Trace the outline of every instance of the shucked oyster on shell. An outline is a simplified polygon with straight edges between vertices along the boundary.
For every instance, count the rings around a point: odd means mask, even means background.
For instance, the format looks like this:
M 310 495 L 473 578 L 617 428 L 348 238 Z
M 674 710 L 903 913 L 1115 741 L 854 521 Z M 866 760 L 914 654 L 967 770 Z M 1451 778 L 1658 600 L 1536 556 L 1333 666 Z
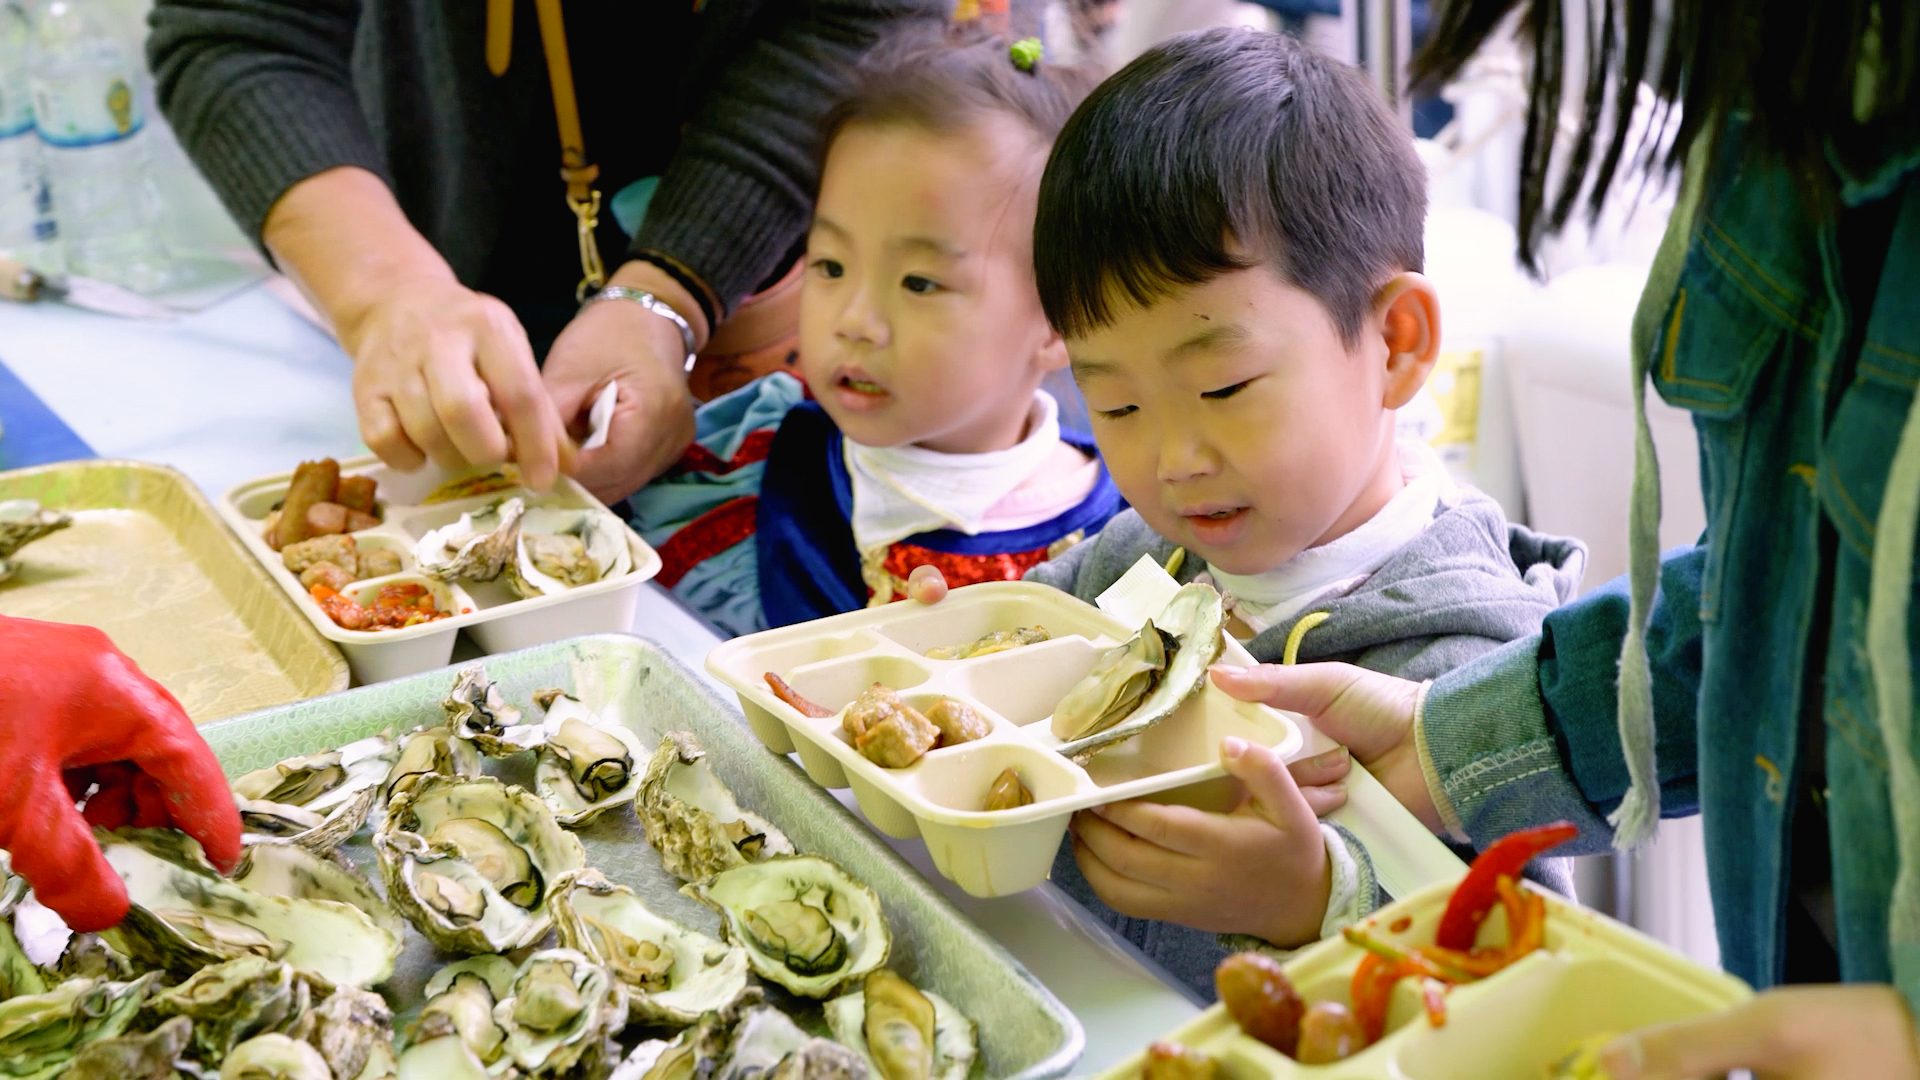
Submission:
M 406 923 L 350 862 L 337 853 L 323 856 L 292 843 L 257 843 L 246 846 L 231 881 L 258 894 L 308 900 L 333 900 L 351 904 L 398 938 L 404 938 Z
M 487 679 L 484 666 L 476 664 L 460 671 L 453 687 L 442 704 L 447 717 L 447 724 L 458 738 L 468 740 L 484 754 L 491 757 L 502 757 L 539 748 L 545 743 L 548 731 L 544 723 L 522 723 L 522 712 L 509 704 L 497 686 Z
M 551 883 L 562 874 L 585 866 L 585 856 L 578 840 L 559 826 L 549 809 L 534 794 L 489 777 L 467 779 L 431 775 L 392 801 L 384 826 L 373 836 L 390 902 L 432 942 L 443 949 L 467 953 L 502 952 L 537 942 L 552 925 L 546 897 Z
M 71 525 L 71 515 L 44 510 L 37 501 L 24 499 L 0 501 L 0 583 L 14 577 L 18 568 L 11 558 L 23 545 Z
M 284 963 L 256 956 L 245 956 L 203 968 L 181 984 L 153 994 L 145 1008 L 160 1017 L 182 1017 L 191 1021 L 195 1060 L 207 1068 L 217 1068 L 234 1047 L 260 1034 L 293 1032 L 304 1023 L 314 1001 L 329 991 Z
M 542 726 L 547 733 L 536 764 L 536 789 L 563 826 L 582 826 L 609 809 L 633 802 L 641 786 L 646 749 L 636 734 L 624 724 L 601 717 L 574 698 L 557 690 L 535 695 L 546 709 Z
M 193 1029 L 192 1022 L 183 1017 L 174 1017 L 145 1034 L 125 1035 L 88 1042 L 75 1056 L 61 1080 L 179 1080 L 175 1064 L 189 1043 Z
M 745 948 L 754 973 L 804 997 L 825 998 L 884 963 L 892 941 L 875 893 L 829 860 L 815 856 L 796 855 L 773 858 L 723 871 L 704 883 L 691 884 L 681 889 L 721 913 L 721 937 Z
M 382 798 L 376 802 L 374 818 L 376 827 L 384 820 L 384 804 L 397 795 L 410 790 L 423 778 L 433 775 L 472 777 L 482 775 L 481 753 L 470 740 L 456 737 L 451 726 L 418 727 L 398 740 L 397 757 L 382 787 Z
M 333 1073 L 327 1061 L 315 1047 L 304 1041 L 276 1033 L 257 1036 L 238 1046 L 226 1057 L 219 1071 L 219 1080 L 333 1080 Z
M 624 575 L 632 571 L 632 554 L 619 519 L 601 508 L 574 509 L 538 507 L 528 510 L 521 524 L 510 584 L 521 597 L 531 598 L 565 592 L 569 589 Z
M 288 759 L 238 777 L 231 785 L 248 840 L 285 840 L 322 854 L 333 850 L 359 830 L 378 798 L 399 751 L 385 734 L 365 738 L 330 751 Z
M 1057 752 L 1078 761 L 1138 735 L 1173 714 L 1189 698 L 1203 689 L 1207 671 L 1223 650 L 1224 607 L 1219 593 L 1206 583 L 1192 583 L 1182 587 L 1154 620 L 1150 620 L 1134 638 L 1104 654 L 1085 678 L 1073 687 L 1056 707 L 1050 726 L 1053 735 L 1063 741 Z
M 124 984 L 94 979 L 72 979 L 44 993 L 15 997 L 0 1003 L 0 1075 L 16 1080 L 48 1080 L 62 1074 L 81 1047 L 96 1040 L 117 1037 L 129 1029 L 154 982 L 160 977 L 154 972 Z
M 352 903 L 262 895 L 219 877 L 193 839 L 174 830 L 124 829 L 111 833 L 96 829 L 96 839 L 109 864 L 127 886 L 131 907 L 126 920 L 100 936 L 112 947 L 144 966 L 186 975 L 217 962 L 250 955 L 280 961 L 332 983 L 366 987 L 388 979 L 402 943 Z
M 670 732 L 662 738 L 646 769 L 636 804 L 648 844 L 660 853 L 665 868 L 684 882 L 701 882 L 724 870 L 795 852 L 785 835 L 763 818 L 743 808 L 713 772 L 695 738 L 684 732 Z
M 977 1027 L 941 996 L 915 987 L 893 971 L 883 968 L 867 974 L 861 989 L 831 1000 L 824 1007 L 827 1022 L 836 1040 L 857 1050 L 882 1080 L 965 1080 L 978 1053 Z
M 620 1055 L 612 1037 L 626 1026 L 628 1013 L 624 983 L 580 953 L 569 949 L 551 949 L 533 952 L 515 973 L 507 995 L 494 1008 L 495 1023 L 506 1031 L 505 1050 L 516 1066 L 534 1077 L 570 1075 L 576 1069 L 587 1075 L 601 1075 Z
M 552 903 L 560 944 L 588 956 L 626 984 L 632 1021 L 639 1023 L 690 1025 L 703 1014 L 725 1008 L 737 1001 L 748 987 L 748 959 L 744 948 L 715 940 L 650 911 L 632 890 L 611 882 L 592 868 L 565 875 L 554 884 Z
M 400 1080 L 473 1080 L 510 1071 L 513 1062 L 506 1052 L 507 1029 L 494 1020 L 494 1006 L 510 995 L 516 971 L 515 965 L 504 957 L 489 954 L 477 956 L 444 967 L 426 984 L 421 1011 L 407 1034 L 407 1045 L 397 1061 Z
M 454 523 L 426 532 L 416 544 L 412 553 L 416 565 L 421 572 L 443 581 L 469 580 L 481 582 L 497 580 L 513 563 L 526 506 L 523 500 L 516 497 L 495 504 L 478 513 L 463 513 Z

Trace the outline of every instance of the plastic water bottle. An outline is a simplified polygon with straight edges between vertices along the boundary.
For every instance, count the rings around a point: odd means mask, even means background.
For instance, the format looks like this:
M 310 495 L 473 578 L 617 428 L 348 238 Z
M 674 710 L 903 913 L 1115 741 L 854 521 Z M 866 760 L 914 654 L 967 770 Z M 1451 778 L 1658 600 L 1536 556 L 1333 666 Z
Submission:
M 0 3 L 0 251 L 44 267 L 55 232 L 49 195 L 42 168 L 40 149 L 34 130 L 28 75 L 28 56 L 31 25 L 23 8 L 9 0 Z
M 140 83 L 141 69 L 135 41 L 121 33 L 109 5 L 97 0 L 39 0 L 34 9 L 30 72 L 34 119 L 52 192 L 54 215 L 70 272 L 150 291 L 166 283 L 166 259 L 155 230 L 157 200 L 152 189 Z

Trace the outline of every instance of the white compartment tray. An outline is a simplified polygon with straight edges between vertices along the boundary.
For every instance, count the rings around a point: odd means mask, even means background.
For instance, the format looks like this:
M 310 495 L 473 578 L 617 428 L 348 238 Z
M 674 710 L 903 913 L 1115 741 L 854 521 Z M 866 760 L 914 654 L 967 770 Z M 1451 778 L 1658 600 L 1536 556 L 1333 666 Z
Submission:
M 482 653 L 501 653 L 587 633 L 629 631 L 642 587 L 662 566 L 658 554 L 622 521 L 622 532 L 632 554 L 632 572 L 551 595 L 522 600 L 502 583 L 441 583 L 417 573 L 410 553 L 416 542 L 427 532 L 508 497 L 522 497 L 530 507 L 606 508 L 574 480 L 563 476 L 546 496 L 520 487 L 427 505 L 426 496 L 455 475 L 432 467 L 408 474 L 389 469 L 371 455 L 340 462 L 341 476 L 370 476 L 376 480 L 382 524 L 350 534 L 359 546 L 392 549 L 401 556 L 400 573 L 357 582 L 344 592 L 357 600 L 393 583 L 420 583 L 432 590 L 441 609 L 455 612 L 451 617 L 400 629 L 358 632 L 340 627 L 321 608 L 263 537 L 265 519 L 282 499 L 294 473 L 290 471 L 245 482 L 225 493 L 218 511 L 322 635 L 341 648 L 358 683 L 365 685 L 430 670 L 450 662 L 457 633 L 464 628 Z
M 716 647 L 706 660 L 710 672 L 737 692 L 752 729 L 772 751 L 798 754 L 808 776 L 826 788 L 851 787 L 862 810 L 875 826 L 895 838 L 923 837 L 936 867 L 972 895 L 990 897 L 1021 892 L 1045 880 L 1074 810 L 1142 796 L 1220 811 L 1236 805 L 1242 792 L 1218 762 L 1220 739 L 1237 735 L 1291 757 L 1304 745 L 1301 728 L 1285 713 L 1232 699 L 1210 682 L 1174 715 L 1138 738 L 1096 755 L 1083 768 L 1054 751 L 1059 744 L 1045 724 L 1057 701 L 1090 669 L 1101 652 L 1133 635 L 1125 623 L 1061 591 L 1028 582 L 993 582 L 957 589 L 935 607 L 906 601 L 743 637 Z M 993 732 L 978 741 L 934 750 L 906 769 L 885 769 L 862 756 L 841 731 L 839 712 L 873 682 L 882 682 L 922 709 L 938 697 L 953 697 L 975 708 L 992 723 Z M 926 650 L 973 640 L 991 631 L 1038 625 L 1052 636 L 1044 642 L 966 660 L 929 660 Z M 1036 799 L 1030 806 L 991 812 L 981 809 L 993 779 L 1012 766 Z M 763 677 L 768 671 L 781 676 L 802 696 L 837 714 L 810 719 L 775 696 Z
M 1404 979 L 1396 986 L 1383 1039 L 1347 1060 L 1325 1065 L 1303 1065 L 1244 1034 L 1220 1004 L 1157 1041 L 1175 1042 L 1215 1058 L 1221 1080 L 1541 1080 L 1549 1066 L 1587 1038 L 1716 1012 L 1750 997 L 1752 989 L 1735 977 L 1705 968 L 1647 936 L 1543 889 L 1547 902 L 1545 947 L 1487 978 L 1455 988 L 1446 996 L 1446 1024 L 1435 1029 L 1425 1018 L 1414 979 Z M 1285 965 L 1286 973 L 1307 1004 L 1330 1000 L 1351 1006 L 1350 981 L 1364 951 L 1339 937 L 1304 949 Z M 1361 924 L 1373 936 L 1399 946 L 1430 942 L 1456 882 L 1440 882 L 1374 913 Z M 1480 945 L 1504 945 L 1507 940 L 1505 915 L 1497 905 L 1482 928 Z M 1136 1080 L 1144 1074 L 1145 1050 L 1102 1074 L 1104 1080 Z

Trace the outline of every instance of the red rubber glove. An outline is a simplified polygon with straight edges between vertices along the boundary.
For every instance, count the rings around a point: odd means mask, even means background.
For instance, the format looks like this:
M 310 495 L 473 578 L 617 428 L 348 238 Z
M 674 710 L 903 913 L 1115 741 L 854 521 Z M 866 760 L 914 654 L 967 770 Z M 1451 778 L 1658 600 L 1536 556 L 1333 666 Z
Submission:
M 13 870 L 31 883 L 41 903 L 60 914 L 75 932 L 97 931 L 117 924 L 129 909 L 125 887 L 97 848 L 90 827 L 179 827 L 199 841 L 216 867 L 230 870 L 241 853 L 241 823 L 221 768 L 172 694 L 148 677 L 97 628 L 0 616 L 0 847 L 9 851 Z M 95 783 L 100 787 L 81 815 L 75 803 Z

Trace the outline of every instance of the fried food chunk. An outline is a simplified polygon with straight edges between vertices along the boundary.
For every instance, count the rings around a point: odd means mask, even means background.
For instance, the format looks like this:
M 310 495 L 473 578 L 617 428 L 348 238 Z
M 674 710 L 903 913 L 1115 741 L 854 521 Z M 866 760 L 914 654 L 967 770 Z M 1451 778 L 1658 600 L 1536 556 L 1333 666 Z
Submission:
M 348 509 L 330 500 L 312 504 L 306 511 L 306 522 L 309 536 L 320 536 L 341 534 L 348 531 L 347 527 Z
M 1322 1001 L 1309 1006 L 1300 1023 L 1297 1059 L 1304 1064 L 1326 1064 L 1342 1060 L 1367 1047 L 1366 1033 L 1345 1005 L 1335 1001 Z
M 959 700 L 943 697 L 926 711 L 926 717 L 936 725 L 940 732 L 939 747 L 957 745 L 983 738 L 991 732 L 991 724 L 975 710 Z
M 316 583 L 337 591 L 343 590 L 357 580 L 351 572 L 330 561 L 320 561 L 309 566 L 300 573 L 299 578 L 302 585 L 310 590 Z
M 1161 1041 L 1152 1044 L 1148 1051 L 1146 1064 L 1142 1074 L 1143 1080 L 1213 1080 L 1220 1075 L 1218 1062 L 1208 1054 L 1177 1043 Z
M 885 768 L 904 768 L 917 761 L 938 743 L 941 731 L 928 718 L 907 704 L 892 690 L 876 682 L 848 707 L 841 725 L 863 756 Z
M 1246 1034 L 1290 1057 L 1296 1053 L 1305 1003 L 1276 960 L 1256 952 L 1242 952 L 1230 956 L 1216 968 L 1215 980 L 1220 1001 Z
M 371 515 L 375 512 L 377 489 L 377 481 L 371 476 L 349 476 L 340 478 L 332 501 L 351 509 Z
M 339 465 L 334 459 L 326 458 L 316 462 L 303 462 L 295 471 L 283 500 L 280 516 L 273 531 L 267 538 L 270 546 L 278 550 L 309 537 L 308 510 L 316 504 L 331 500 L 339 481 Z
M 314 565 L 322 562 L 329 563 L 349 574 L 351 581 L 360 575 L 359 560 L 361 554 L 353 537 L 346 535 L 325 535 L 294 543 L 282 549 L 283 564 L 290 572 L 301 574 Z
M 361 580 L 399 573 L 402 568 L 401 558 L 398 552 L 383 548 L 362 548 L 360 551 L 358 573 Z

